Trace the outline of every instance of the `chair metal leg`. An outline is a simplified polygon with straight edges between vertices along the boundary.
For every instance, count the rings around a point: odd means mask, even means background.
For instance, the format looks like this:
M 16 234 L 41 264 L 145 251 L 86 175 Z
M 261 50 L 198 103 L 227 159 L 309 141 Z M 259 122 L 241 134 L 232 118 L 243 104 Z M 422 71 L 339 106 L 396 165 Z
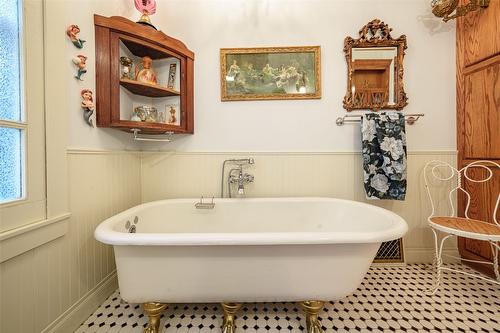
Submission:
M 434 240 L 435 252 L 433 260 L 434 276 L 434 278 L 433 285 L 429 291 L 433 296 L 437 291 L 440 285 L 441 279 L 441 269 L 442 259 L 440 258 L 439 247 L 439 236 L 438 231 L 434 230 L 436 229 L 431 228 L 432 231 L 434 236 Z
M 441 285 L 442 277 L 442 269 L 443 271 L 442 264 L 443 264 L 442 257 L 443 254 L 444 242 L 449 238 L 454 236 L 450 234 L 445 236 L 440 240 L 438 231 L 434 229 L 430 229 L 433 231 L 435 243 L 435 260 L 434 258 L 435 266 L 435 275 L 434 284 L 430 291 L 431 295 L 435 295 Z
M 498 259 L 499 253 L 499 245 L 495 242 L 490 242 L 493 258 L 493 268 L 495 275 L 497 281 L 500 282 L 499 262 L 499 257 Z

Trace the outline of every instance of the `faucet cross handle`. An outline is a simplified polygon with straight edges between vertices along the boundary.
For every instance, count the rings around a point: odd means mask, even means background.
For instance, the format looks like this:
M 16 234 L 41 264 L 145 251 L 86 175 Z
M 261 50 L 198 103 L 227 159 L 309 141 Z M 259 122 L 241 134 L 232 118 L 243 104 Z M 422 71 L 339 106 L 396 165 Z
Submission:
M 234 183 L 238 183 L 238 177 L 234 175 L 230 175 L 229 178 L 229 183 L 234 184 Z
M 250 183 L 254 181 L 254 176 L 250 174 L 245 174 L 244 176 L 244 180 L 245 182 L 249 182 Z

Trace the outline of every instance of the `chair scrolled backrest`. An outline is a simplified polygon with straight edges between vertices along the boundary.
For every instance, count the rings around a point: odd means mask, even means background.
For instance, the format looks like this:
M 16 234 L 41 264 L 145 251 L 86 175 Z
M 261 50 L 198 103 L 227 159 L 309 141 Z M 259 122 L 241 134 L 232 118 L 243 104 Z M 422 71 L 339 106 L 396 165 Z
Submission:
M 448 194 L 448 199 L 452 211 L 450 215 L 455 216 L 457 210 L 454 203 L 453 198 L 454 193 L 461 191 L 465 194 L 466 198 L 465 217 L 469 218 L 468 214 L 471 201 L 471 195 L 463 186 L 465 181 L 469 181 L 475 183 L 485 183 L 494 180 L 494 170 L 497 169 L 500 171 L 500 164 L 492 161 L 481 160 L 472 162 L 460 169 L 458 169 L 446 162 L 437 160 L 432 160 L 425 165 L 424 170 L 424 178 L 426 190 L 430 201 L 432 210 L 429 218 L 435 215 L 436 211 L 436 204 L 434 201 L 429 185 L 431 180 L 456 182 Z M 486 176 L 481 179 L 473 179 L 469 173 L 471 168 L 479 168 L 486 171 Z M 496 203 L 493 212 L 493 222 L 500 226 L 500 224 L 496 217 L 500 204 L 500 193 L 498 193 Z M 439 170 L 443 170 L 443 168 L 451 174 L 444 175 L 440 174 Z

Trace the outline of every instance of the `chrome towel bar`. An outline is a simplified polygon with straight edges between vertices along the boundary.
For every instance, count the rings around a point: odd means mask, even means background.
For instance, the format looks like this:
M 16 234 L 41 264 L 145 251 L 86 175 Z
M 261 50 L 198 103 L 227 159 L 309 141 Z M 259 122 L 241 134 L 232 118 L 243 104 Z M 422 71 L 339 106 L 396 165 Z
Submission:
M 172 137 L 174 133 L 172 132 L 166 132 L 162 135 L 164 136 L 156 137 L 151 137 L 141 136 L 139 135 L 140 129 L 131 129 L 132 133 L 133 132 L 135 142 L 136 141 L 141 141 L 160 142 L 170 142 L 172 141 L 171 137 Z
M 336 119 L 336 123 L 338 126 L 342 126 L 346 123 L 360 123 L 361 121 L 362 115 L 360 114 L 347 114 L 345 115 Z M 417 113 L 419 114 L 406 114 L 405 116 L 406 122 L 408 125 L 412 125 L 421 117 L 425 116 L 425 114 L 421 113 Z

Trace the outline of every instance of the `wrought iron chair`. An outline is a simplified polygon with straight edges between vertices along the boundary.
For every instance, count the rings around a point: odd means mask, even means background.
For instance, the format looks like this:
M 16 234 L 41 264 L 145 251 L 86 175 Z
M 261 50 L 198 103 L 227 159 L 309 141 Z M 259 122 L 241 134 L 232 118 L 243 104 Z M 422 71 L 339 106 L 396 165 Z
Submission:
M 434 263 L 436 272 L 434 285 L 431 290 L 432 294 L 436 293 L 441 283 L 442 277 L 442 271 L 449 271 L 479 278 L 500 285 L 499 261 L 500 239 L 500 224 L 496 217 L 500 202 L 500 192 L 498 195 L 493 213 L 493 224 L 469 218 L 469 209 L 471 202 L 471 195 L 464 187 L 464 181 L 475 183 L 485 183 L 491 181 L 495 181 L 494 170 L 500 169 L 500 165 L 491 161 L 476 161 L 471 163 L 459 170 L 455 168 L 448 163 L 434 160 L 427 163 L 424 169 L 424 178 L 426 190 L 431 204 L 432 211 L 428 219 L 429 224 L 434 235 L 435 254 Z M 443 246 L 445 241 L 454 236 L 486 241 L 490 244 L 493 257 L 492 262 L 459 258 L 450 255 L 446 256 L 465 261 L 492 265 L 496 280 L 480 275 L 449 267 L 443 266 Z M 437 181 L 442 182 L 450 182 L 451 189 L 448 194 L 447 200 L 452 213 L 445 216 L 437 216 L 437 204 L 435 200 L 435 195 L 431 194 L 430 184 Z M 456 217 L 456 210 L 454 202 L 454 195 L 460 191 L 464 193 L 466 200 L 466 204 L 464 213 L 465 217 Z M 468 172 L 473 168 L 479 168 L 487 173 L 482 179 L 473 179 Z

